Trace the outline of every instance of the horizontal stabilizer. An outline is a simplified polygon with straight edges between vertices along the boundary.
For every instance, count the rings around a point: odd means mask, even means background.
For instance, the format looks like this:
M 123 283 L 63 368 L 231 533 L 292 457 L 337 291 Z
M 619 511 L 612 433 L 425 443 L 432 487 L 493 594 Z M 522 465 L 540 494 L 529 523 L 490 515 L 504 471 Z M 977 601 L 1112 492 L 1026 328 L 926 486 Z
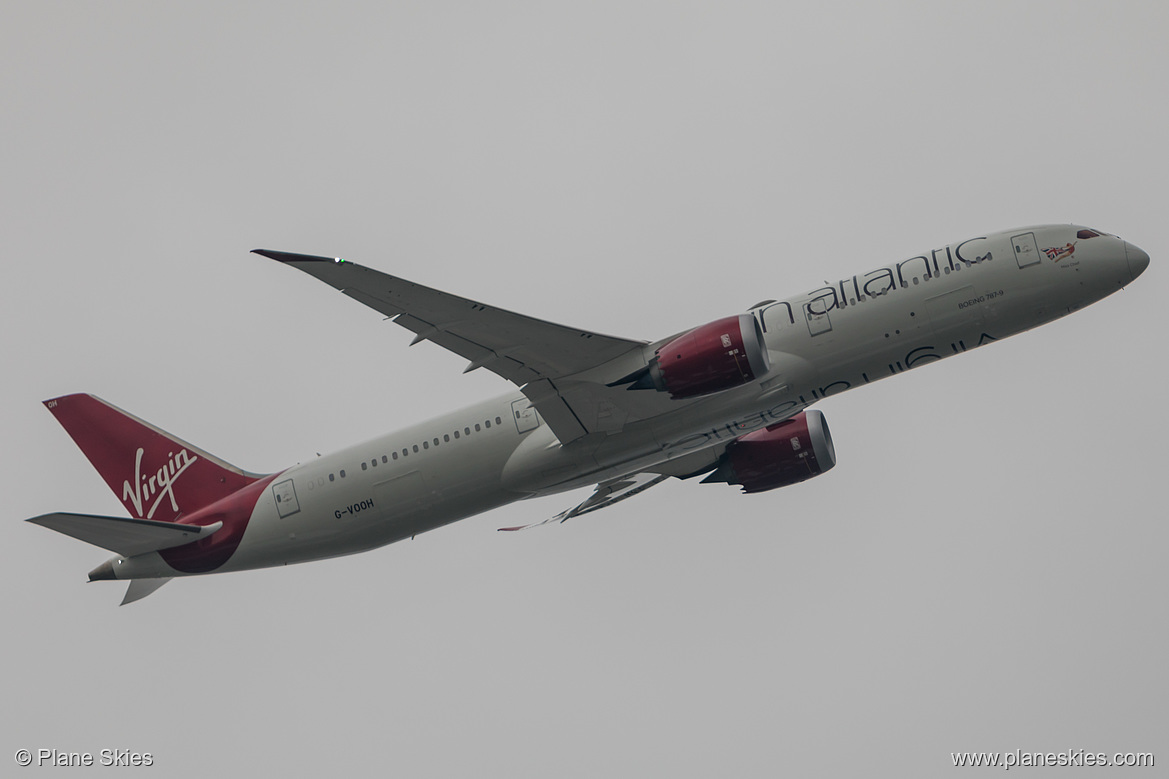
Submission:
M 180 546 L 208 536 L 221 528 L 223 523 L 218 522 L 205 526 L 197 526 L 140 519 L 66 513 L 51 513 L 26 520 L 125 556 L 131 556 Z

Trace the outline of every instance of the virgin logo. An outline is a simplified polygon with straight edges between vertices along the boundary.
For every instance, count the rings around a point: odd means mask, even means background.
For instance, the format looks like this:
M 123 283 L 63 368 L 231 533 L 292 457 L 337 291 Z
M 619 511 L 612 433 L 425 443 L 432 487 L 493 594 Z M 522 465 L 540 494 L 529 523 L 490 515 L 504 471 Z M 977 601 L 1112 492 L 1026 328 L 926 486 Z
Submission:
M 152 475 L 143 474 L 141 468 L 144 452 L 144 448 L 137 448 L 133 486 L 129 480 L 124 481 L 122 500 L 130 502 L 139 518 L 151 519 L 163 498 L 168 497 L 173 511 L 178 512 L 179 508 L 173 490 L 175 481 L 188 467 L 200 458 L 190 454 L 184 449 L 177 454 L 169 453 L 167 462 Z M 148 512 L 143 516 L 143 506 L 152 499 Z

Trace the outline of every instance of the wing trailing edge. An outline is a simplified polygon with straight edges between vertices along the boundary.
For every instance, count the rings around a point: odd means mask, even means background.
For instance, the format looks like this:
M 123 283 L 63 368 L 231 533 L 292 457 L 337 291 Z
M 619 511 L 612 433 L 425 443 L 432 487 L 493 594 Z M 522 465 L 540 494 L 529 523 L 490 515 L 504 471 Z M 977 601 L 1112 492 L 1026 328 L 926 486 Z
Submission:
M 650 473 L 638 473 L 627 476 L 616 478 L 597 484 L 595 490 L 585 501 L 546 520 L 528 525 L 498 528 L 499 531 L 509 532 L 523 530 L 552 523 L 562 523 L 573 517 L 584 515 L 607 507 L 638 494 L 668 479 L 670 475 L 661 475 Z

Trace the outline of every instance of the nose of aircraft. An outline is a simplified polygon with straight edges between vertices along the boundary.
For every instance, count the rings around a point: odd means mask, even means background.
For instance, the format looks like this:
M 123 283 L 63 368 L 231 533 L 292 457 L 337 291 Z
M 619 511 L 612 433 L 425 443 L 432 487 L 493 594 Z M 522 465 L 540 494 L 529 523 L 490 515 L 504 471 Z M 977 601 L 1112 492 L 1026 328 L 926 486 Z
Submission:
M 1149 255 L 1145 252 L 1131 243 L 1125 242 L 1125 250 L 1131 278 L 1134 280 L 1143 273 L 1148 266 L 1150 261 Z

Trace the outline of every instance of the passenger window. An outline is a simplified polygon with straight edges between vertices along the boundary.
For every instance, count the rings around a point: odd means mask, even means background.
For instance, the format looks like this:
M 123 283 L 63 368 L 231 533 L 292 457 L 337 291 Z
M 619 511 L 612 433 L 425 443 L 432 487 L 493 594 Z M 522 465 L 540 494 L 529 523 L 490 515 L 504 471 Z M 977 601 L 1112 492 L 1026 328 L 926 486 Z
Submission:
M 433 442 L 436 447 L 437 446 L 440 444 L 439 440 L 437 437 L 433 439 Z
M 389 461 L 388 460 L 386 455 L 382 455 L 381 460 L 383 464 L 387 463 Z M 396 456 L 395 454 L 395 458 L 396 460 Z
M 415 453 L 418 453 L 419 451 L 419 447 L 416 443 L 412 448 Z
M 475 431 L 477 432 L 481 431 L 481 427 L 480 424 L 476 423 L 474 427 L 475 427 Z
M 487 429 L 490 429 L 491 425 L 491 421 L 490 420 L 486 420 L 484 424 Z
M 392 458 L 395 460 L 397 460 L 399 455 L 397 451 L 396 451 L 392 453 Z
M 449 443 L 451 439 L 450 438 L 449 434 L 444 434 L 443 438 L 444 442 L 448 442 Z
M 429 449 L 429 443 L 428 441 L 424 441 L 422 445 L 424 449 Z
M 459 439 L 460 435 L 459 431 L 455 430 L 457 431 L 454 431 L 454 435 L 455 439 Z
M 369 468 L 368 467 L 367 463 L 363 461 L 361 465 L 362 470 L 366 470 Z
M 335 479 L 335 475 L 332 473 L 330 473 L 328 477 L 330 482 L 333 482 Z
M 339 470 L 339 474 L 341 478 L 345 478 L 346 474 L 344 469 Z
M 469 427 L 465 427 L 464 432 L 464 434 L 469 436 L 471 432 L 470 428 Z
M 495 419 L 495 423 L 498 425 L 500 425 L 502 424 L 501 417 L 498 417 L 498 415 Z

